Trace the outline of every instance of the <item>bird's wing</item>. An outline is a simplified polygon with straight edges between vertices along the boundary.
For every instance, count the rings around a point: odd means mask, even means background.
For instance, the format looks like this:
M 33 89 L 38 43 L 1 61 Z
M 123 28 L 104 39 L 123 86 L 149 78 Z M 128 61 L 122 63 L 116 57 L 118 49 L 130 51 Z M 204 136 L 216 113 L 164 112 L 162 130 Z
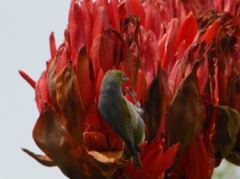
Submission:
M 134 104 L 129 101 L 125 98 L 124 99 L 124 100 L 128 108 L 129 114 L 130 114 L 131 126 L 133 129 L 136 129 L 138 124 L 138 119 L 140 116 Z
M 121 109 L 124 113 L 120 116 L 124 117 L 120 120 L 122 120 L 122 126 L 119 126 L 123 128 L 122 133 L 126 148 L 125 149 L 125 150 L 127 153 L 125 153 L 127 158 L 128 157 L 134 156 L 134 160 L 135 166 L 140 167 L 142 166 L 139 154 L 139 149 L 135 142 L 135 138 L 134 129 L 132 125 L 132 120 L 138 120 L 136 117 L 138 117 L 139 116 L 135 114 L 136 112 L 134 109 L 134 108 L 133 104 L 128 101 L 123 97 L 120 99 L 120 103 Z M 137 119 L 131 119 L 134 118 L 135 118 Z M 128 153 L 129 151 L 131 153 Z
M 122 110 L 122 112 L 121 116 L 118 116 L 122 118 L 121 119 L 122 122 L 123 123 L 119 124 L 119 129 L 123 139 L 128 143 L 134 143 L 134 137 L 133 130 L 131 124 L 131 116 L 130 111 L 128 107 L 128 105 L 124 98 L 120 98 L 119 103 L 119 108 L 121 112 Z
M 137 110 L 138 110 L 136 106 L 129 101 L 127 100 L 125 100 L 129 110 L 131 123 L 131 128 L 133 129 L 134 139 L 135 144 L 139 144 L 143 142 L 145 137 L 144 132 L 145 125 L 142 118 L 141 117 L 141 116 Z M 141 110 L 140 107 L 139 109 Z

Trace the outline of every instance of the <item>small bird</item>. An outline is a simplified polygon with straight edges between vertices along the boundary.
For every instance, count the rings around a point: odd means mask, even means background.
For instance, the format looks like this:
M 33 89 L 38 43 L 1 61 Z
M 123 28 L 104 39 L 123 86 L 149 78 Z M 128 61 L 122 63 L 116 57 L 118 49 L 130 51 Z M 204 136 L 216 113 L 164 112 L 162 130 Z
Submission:
M 133 156 L 134 165 L 139 168 L 143 167 L 142 166 L 139 154 L 140 149 L 139 148 L 139 144 L 143 143 L 145 138 L 145 125 L 141 117 L 141 113 L 139 107 L 135 105 L 125 98 L 122 90 L 122 86 L 128 79 L 123 73 L 122 71 L 118 70 L 109 70 L 105 75 L 102 82 L 101 87 L 100 95 L 98 103 L 98 109 L 102 117 L 113 130 L 117 134 L 123 139 L 125 147 L 125 157 L 127 158 Z

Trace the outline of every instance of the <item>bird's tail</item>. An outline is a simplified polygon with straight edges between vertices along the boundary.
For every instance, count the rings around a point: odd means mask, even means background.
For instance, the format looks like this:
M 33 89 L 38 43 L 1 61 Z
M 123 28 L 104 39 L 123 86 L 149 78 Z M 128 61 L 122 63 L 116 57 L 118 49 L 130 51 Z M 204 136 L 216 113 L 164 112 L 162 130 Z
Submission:
M 135 148 L 133 145 L 126 145 L 125 150 L 125 157 L 128 158 L 132 157 L 133 155 L 133 160 L 134 166 L 138 168 L 142 168 L 142 163 L 140 157 L 140 153 L 139 155 L 140 150 L 139 147 L 136 146 Z
M 142 168 L 142 165 L 140 157 L 139 152 L 135 150 L 133 161 L 134 162 L 134 166 L 138 168 Z

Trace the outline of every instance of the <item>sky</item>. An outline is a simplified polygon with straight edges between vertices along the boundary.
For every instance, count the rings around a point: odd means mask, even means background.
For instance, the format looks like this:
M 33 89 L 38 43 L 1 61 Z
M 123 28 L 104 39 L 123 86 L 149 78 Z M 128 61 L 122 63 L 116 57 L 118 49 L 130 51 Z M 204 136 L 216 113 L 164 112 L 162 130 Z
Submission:
M 20 0 L 14 0 L 6 1 L 0 0 L 0 60 L 1 64 L 0 69 L 0 152 L 0 179 L 66 179 L 59 169 L 55 167 L 51 168 L 44 167 L 21 151 L 22 147 L 27 148 L 36 153 L 42 153 L 36 146 L 32 138 L 32 130 L 38 117 L 38 113 L 34 99 L 34 90 L 18 75 L 18 70 L 21 69 L 28 73 L 33 79 L 37 80 L 45 67 L 45 62 L 50 57 L 48 41 L 49 34 L 54 31 L 58 45 L 62 42 L 64 29 L 66 28 L 67 22 L 68 11 L 70 0 Z M 231 172 L 237 171 L 231 168 Z M 222 164 L 222 168 L 227 166 Z
M 25 70 L 34 80 L 38 79 L 45 66 L 45 62 L 50 56 L 49 51 L 48 38 L 50 33 L 54 30 L 58 45 L 62 42 L 64 29 L 66 29 L 69 4 L 70 0 L 8 0 L 0 0 L 0 63 L 1 61 L 0 70 L 0 143 L 0 179 L 63 179 L 65 178 L 58 168 L 48 168 L 41 165 L 21 151 L 22 146 L 38 153 L 42 153 L 36 146 L 32 138 L 32 130 L 36 121 L 38 114 L 34 99 L 34 92 L 30 86 L 19 76 L 18 71 L 20 69 Z

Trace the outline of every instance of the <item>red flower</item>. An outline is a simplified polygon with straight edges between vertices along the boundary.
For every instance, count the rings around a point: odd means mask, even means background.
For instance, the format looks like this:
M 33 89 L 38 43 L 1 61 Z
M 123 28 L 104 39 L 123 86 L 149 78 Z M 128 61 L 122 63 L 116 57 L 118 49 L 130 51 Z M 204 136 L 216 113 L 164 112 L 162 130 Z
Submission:
M 126 176 L 130 178 L 205 178 L 210 179 L 214 168 L 224 158 L 235 164 L 240 165 L 240 101 L 240 50 L 239 46 L 240 38 L 239 13 L 240 1 L 173 1 L 161 1 L 150 0 L 141 2 L 136 0 L 116 1 L 105 1 L 99 0 L 95 2 L 85 0 L 81 1 L 72 0 L 69 13 L 69 19 L 64 41 L 57 49 L 53 32 L 50 36 L 50 48 L 51 56 L 45 69 L 37 83 L 21 70 L 20 75 L 35 89 L 35 98 L 40 115 L 33 130 L 33 137 L 36 143 L 46 155 L 37 155 L 26 149 L 23 150 L 45 166 L 58 166 L 68 178 L 100 178 L 111 177 L 122 178 Z M 124 88 L 126 97 L 134 103 L 140 103 L 144 112 L 143 117 L 146 127 L 146 137 L 145 142 L 141 147 L 140 155 L 143 166 L 140 170 L 135 168 L 130 160 L 124 159 L 123 141 L 102 119 L 96 106 L 99 96 L 101 83 L 104 75 L 109 69 L 120 69 L 129 77 L 130 81 Z M 126 87 L 130 88 L 133 92 L 127 92 Z

